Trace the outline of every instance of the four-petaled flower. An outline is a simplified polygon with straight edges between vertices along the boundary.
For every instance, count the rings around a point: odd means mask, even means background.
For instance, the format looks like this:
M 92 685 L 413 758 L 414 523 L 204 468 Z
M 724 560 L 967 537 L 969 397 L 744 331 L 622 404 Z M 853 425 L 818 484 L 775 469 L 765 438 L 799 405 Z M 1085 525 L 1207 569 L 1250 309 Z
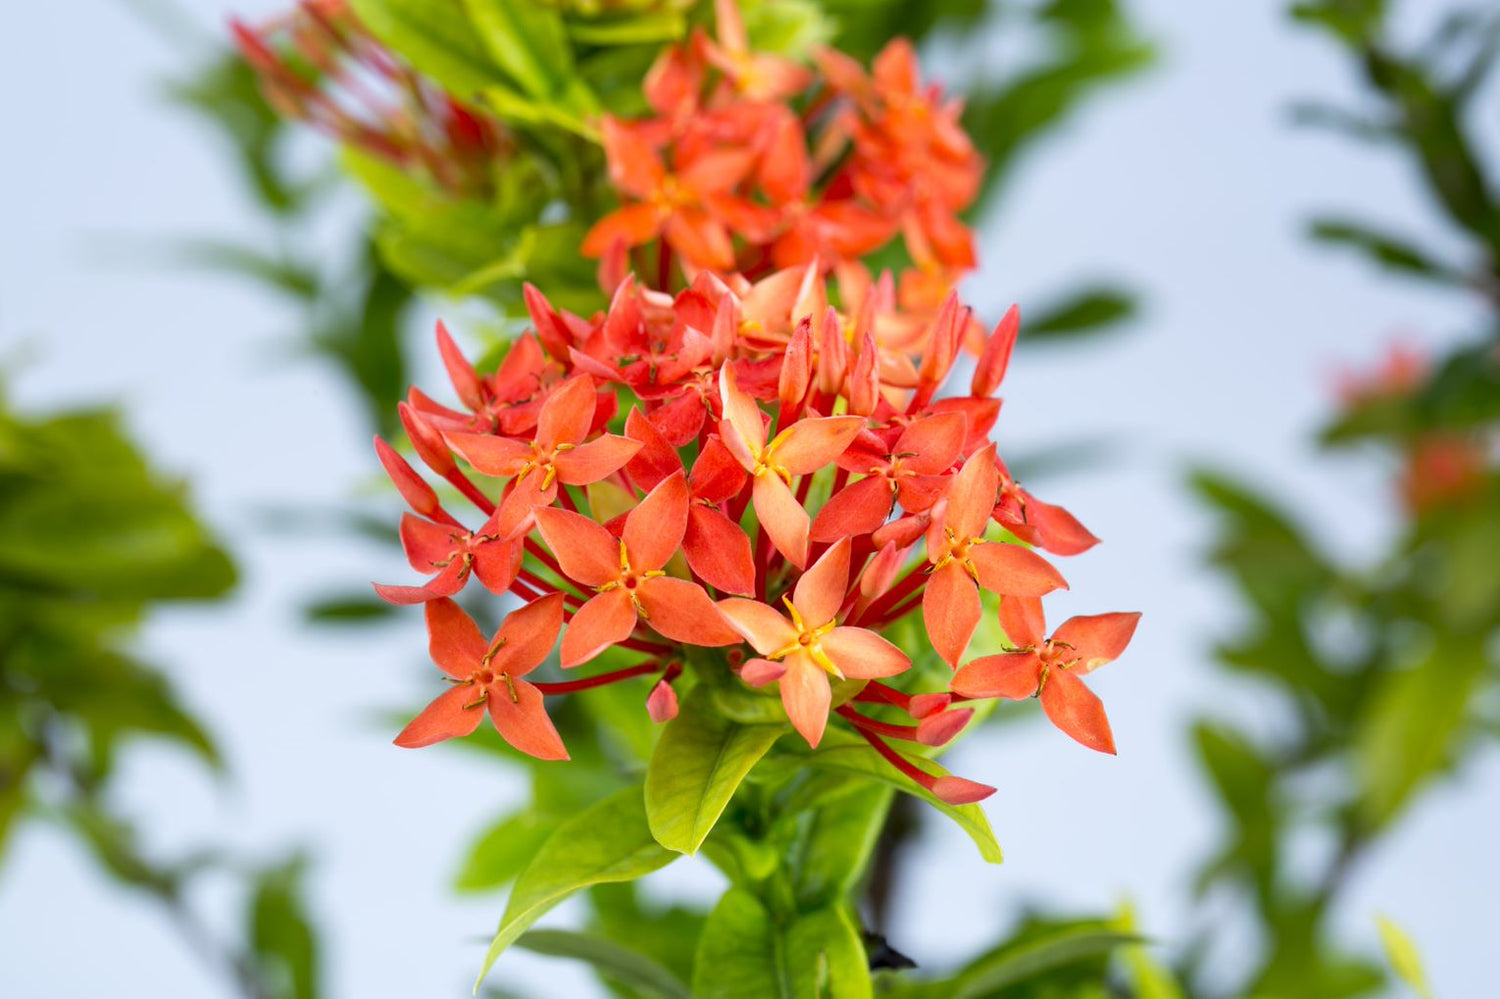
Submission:
M 563 570 L 571 578 L 596 592 L 572 617 L 562 640 L 562 666 L 572 667 L 627 639 L 642 619 L 658 633 L 672 640 L 700 646 L 720 646 L 736 643 L 738 635 L 726 626 L 708 595 L 699 584 L 667 575 L 664 568 L 679 548 L 687 525 L 689 492 L 684 476 L 679 472 L 661 482 L 625 517 L 622 536 L 617 538 L 600 524 L 571 511 L 539 507 L 535 511 L 537 525 Z
M 923 599 L 924 622 L 935 650 L 952 666 L 957 666 L 982 616 L 979 587 L 1001 596 L 1038 597 L 1067 585 L 1055 568 L 1035 553 L 1019 545 L 989 542 L 982 536 L 993 509 L 998 475 L 993 443 L 972 454 L 952 480 L 945 500 L 946 509 L 941 516 L 935 515 L 927 533 L 927 556 L 931 567 Z
M 1052 723 L 1085 747 L 1112 754 L 1116 748 L 1101 700 L 1078 678 L 1119 657 L 1130 642 L 1141 614 L 1137 613 L 1115 613 L 1071 617 L 1047 639 L 1040 600 L 1006 598 L 1001 605 L 1002 622 L 1012 643 L 1018 647 L 1015 651 L 979 658 L 960 668 L 952 679 L 953 691 L 966 697 L 1020 699 L 1037 696 Z
M 884 638 L 864 628 L 841 626 L 836 622 L 848 588 L 850 543 L 843 538 L 804 572 L 790 595 L 782 598 L 787 611 L 785 615 L 762 602 L 734 597 L 719 602 L 720 612 L 761 657 L 746 661 L 740 676 L 755 687 L 779 680 L 781 697 L 791 723 L 814 748 L 825 730 L 831 701 L 830 679 L 874 679 L 899 674 L 911 666 L 909 658 Z
M 486 641 L 472 619 L 450 599 L 440 597 L 425 604 L 431 658 L 455 686 L 429 704 L 394 740 L 397 746 L 417 748 L 474 732 L 486 711 L 502 737 L 518 750 L 543 760 L 567 760 L 569 755 L 545 710 L 543 693 L 523 678 L 546 659 L 563 624 L 563 596 L 555 593 L 535 600 L 507 616 L 491 640 Z

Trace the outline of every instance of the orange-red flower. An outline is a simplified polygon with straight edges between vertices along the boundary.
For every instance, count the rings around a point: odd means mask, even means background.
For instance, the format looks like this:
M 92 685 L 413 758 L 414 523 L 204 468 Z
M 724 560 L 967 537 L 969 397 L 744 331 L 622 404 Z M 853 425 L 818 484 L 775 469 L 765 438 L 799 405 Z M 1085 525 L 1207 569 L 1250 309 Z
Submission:
M 629 637 L 641 619 L 666 638 L 693 645 L 713 647 L 735 643 L 737 635 L 725 625 L 705 591 L 695 583 L 667 575 L 664 567 L 679 548 L 687 525 L 689 492 L 685 479 L 680 472 L 661 482 L 625 517 L 622 535 L 617 539 L 596 522 L 570 511 L 539 507 L 535 511 L 537 525 L 566 575 L 596 592 L 571 618 L 562 642 L 562 666 L 572 668 Z
M 552 649 L 563 621 L 563 597 L 552 593 L 530 603 L 506 617 L 492 639 L 486 641 L 471 618 L 451 600 L 440 597 L 425 604 L 431 657 L 454 686 L 434 700 L 396 737 L 396 745 L 413 749 L 474 732 L 486 710 L 503 739 L 520 751 L 543 760 L 568 760 L 568 754 L 547 713 L 542 692 L 523 678 L 543 662 Z
M 865 628 L 841 626 L 836 622 L 848 588 L 850 545 L 846 538 L 832 547 L 801 576 L 790 596 L 783 597 L 786 615 L 759 601 L 731 597 L 719 603 L 719 611 L 762 658 L 747 660 L 740 674 L 747 682 L 757 686 L 778 681 L 782 700 L 792 724 L 814 748 L 825 730 L 831 701 L 830 679 L 869 679 L 895 675 L 910 667 L 910 659 L 887 640 Z
M 959 669 L 952 679 L 953 690 L 964 697 L 1020 699 L 1037 696 L 1050 720 L 1062 731 L 1090 749 L 1113 754 L 1116 747 L 1102 703 L 1078 678 L 1119 657 L 1130 642 L 1140 617 L 1139 613 L 1117 613 L 1072 617 L 1047 638 L 1040 600 L 1003 600 L 1002 621 L 1016 651 L 978 658 Z

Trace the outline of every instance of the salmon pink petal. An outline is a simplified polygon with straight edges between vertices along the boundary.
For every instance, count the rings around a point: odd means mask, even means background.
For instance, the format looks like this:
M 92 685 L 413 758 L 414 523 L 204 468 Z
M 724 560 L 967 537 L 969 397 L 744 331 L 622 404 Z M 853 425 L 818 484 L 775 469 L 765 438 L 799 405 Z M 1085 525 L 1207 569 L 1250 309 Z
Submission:
M 689 480 L 693 497 L 717 503 L 739 494 L 744 485 L 747 473 L 718 435 L 709 435 L 693 467 Z
M 892 509 L 893 496 L 890 481 L 882 476 L 871 476 L 851 484 L 832 497 L 819 512 L 811 526 L 810 537 L 815 541 L 828 541 L 871 533 L 884 524 Z
M 967 422 L 961 413 L 949 412 L 926 417 L 913 422 L 904 430 L 891 450 L 894 455 L 903 457 L 905 467 L 919 473 L 933 475 L 947 472 L 960 457 L 967 434 Z
M 726 363 L 720 370 L 719 382 L 721 407 L 724 417 L 720 425 L 720 433 L 728 446 L 734 441 L 739 447 L 731 447 L 735 457 L 745 466 L 747 471 L 753 470 L 753 460 L 765 447 L 765 427 L 761 411 L 753 399 L 738 388 L 737 379 L 732 364 Z M 748 453 L 752 462 L 746 465 L 743 453 Z
M 632 408 L 625 422 L 625 437 L 640 443 L 640 448 L 625 466 L 625 472 L 634 486 L 643 492 L 653 489 L 662 481 L 673 474 L 683 470 L 682 460 L 676 449 L 638 408 Z
M 816 748 L 825 730 L 831 701 L 831 691 L 828 675 L 803 653 L 798 652 L 790 656 L 785 662 L 787 668 L 780 680 L 780 691 L 784 707 L 793 726 L 806 740 L 810 747 Z
M 491 687 L 487 701 L 490 717 L 495 727 L 505 741 L 518 750 L 537 759 L 559 761 L 569 759 L 569 755 L 546 711 L 543 695 L 536 687 L 526 681 L 513 678 L 510 684 L 496 683 Z
M 794 413 L 806 396 L 812 374 L 813 356 L 811 345 L 811 322 L 805 316 L 796 326 L 783 354 L 778 383 L 778 397 L 782 414 Z
M 975 803 L 991 796 L 995 791 L 994 787 L 963 778 L 950 775 L 937 778 L 933 783 L 930 789 L 934 795 L 947 804 L 956 806 Z
M 553 449 L 559 444 L 579 444 L 584 440 L 593 423 L 597 400 L 593 379 L 586 375 L 578 375 L 565 382 L 551 393 L 541 407 L 535 440 L 538 448 L 545 451 Z
M 748 538 L 740 527 L 719 510 L 695 504 L 689 510 L 683 548 L 689 567 L 700 578 L 720 591 L 748 596 L 754 593 L 755 573 L 752 549 Z
M 893 544 L 884 545 L 872 560 L 867 564 L 860 577 L 860 594 L 867 601 L 876 599 L 888 591 L 901 567 L 905 552 Z
M 899 478 L 897 497 L 903 509 L 910 513 L 929 510 L 943 497 L 951 481 L 950 476 L 919 474 L 904 474 Z
M 496 532 L 503 540 L 511 541 L 521 537 L 533 528 L 535 509 L 549 507 L 556 497 L 559 486 L 554 476 L 550 483 L 544 473 L 534 472 L 513 481 L 503 496 L 498 508 L 495 520 Z
M 971 383 L 971 394 L 980 397 L 993 395 L 1004 379 L 1019 329 L 1020 316 L 1018 306 L 1012 305 L 999 322 L 986 344 L 977 364 Z
M 636 591 L 646 623 L 654 630 L 670 640 L 697 646 L 712 647 L 738 644 L 741 640 L 739 633 L 728 625 L 713 602 L 699 584 L 671 577 L 658 577 L 640 582 Z
M 818 628 L 834 620 L 844 600 L 848 586 L 850 554 L 850 541 L 843 537 L 832 546 L 810 567 L 800 577 L 793 592 L 792 600 L 808 629 Z
M 1067 585 L 1060 573 L 1049 563 L 1034 552 L 1019 545 L 1003 543 L 973 544 L 969 550 L 969 556 L 975 567 L 980 585 L 991 592 L 1007 596 L 1038 597 Z
M 680 547 L 687 525 L 689 498 L 687 482 L 682 472 L 678 471 L 655 487 L 626 517 L 622 536 L 634 571 L 645 572 L 660 570 Z
M 1111 755 L 1116 752 L 1111 730 L 1103 705 L 1099 698 L 1068 670 L 1052 669 L 1039 695 L 1043 708 L 1049 719 L 1062 731 L 1086 747 Z
M 752 150 L 725 148 L 705 152 L 697 156 L 678 173 L 678 179 L 686 187 L 701 195 L 720 193 L 736 188 L 754 166 L 756 155 Z
M 427 602 L 425 609 L 426 622 L 429 634 L 429 652 L 434 663 L 449 676 L 462 680 L 469 678 L 488 649 L 488 645 L 476 624 L 456 603 L 446 597 Z
M 752 497 L 755 511 L 762 529 L 766 531 L 778 551 L 799 568 L 806 566 L 810 519 L 789 488 L 777 475 L 768 473 L 755 476 Z
M 1119 657 L 1125 650 L 1132 638 L 1141 617 L 1140 613 L 1109 613 L 1099 615 L 1075 616 L 1059 627 L 1053 637 L 1054 642 L 1071 647 L 1080 660 L 1068 668 L 1075 674 L 1085 674 Z
M 945 745 L 958 735 L 971 719 L 974 713 L 972 709 L 957 709 L 930 715 L 918 723 L 916 733 L 918 741 L 924 745 L 937 747 Z
M 1097 544 L 1099 540 L 1066 509 L 1029 498 L 1025 508 L 1026 521 L 1034 529 L 1039 546 L 1053 553 L 1066 556 L 1082 553 Z
M 648 714 L 654 723 L 663 724 L 676 717 L 679 709 L 678 698 L 672 685 L 663 680 L 656 683 L 648 697 L 646 703 Z
M 652 411 L 649 417 L 652 424 L 673 447 L 683 447 L 697 437 L 710 413 L 704 397 L 696 392 L 682 392 L 666 403 Z
M 930 574 L 926 583 L 923 601 L 924 623 L 934 648 L 950 666 L 957 666 L 982 616 L 982 608 L 976 584 L 956 562 L 951 562 Z
M 591 259 L 602 257 L 618 246 L 626 248 L 642 245 L 655 238 L 661 228 L 661 212 L 655 205 L 647 203 L 629 204 L 599 219 L 585 235 L 579 249 L 583 256 Z
M 535 510 L 537 527 L 565 573 L 572 579 L 591 587 L 597 587 L 618 579 L 621 574 L 619 542 L 604 527 L 577 513 L 548 507 L 540 507 Z
M 476 688 L 471 685 L 454 686 L 435 699 L 404 728 L 394 741 L 395 745 L 405 748 L 419 748 L 457 737 L 469 735 L 477 728 L 483 716 L 482 705 L 468 706 L 480 698 Z
M 747 684 L 754 687 L 761 687 L 778 680 L 785 674 L 786 668 L 783 663 L 775 662 L 761 658 L 752 658 L 744 663 L 740 672 L 741 679 Z
M 1032 597 L 1002 596 L 999 607 L 999 620 L 1010 644 L 1017 648 L 1027 648 L 1039 645 L 1047 635 L 1043 606 L 1040 598 Z
M 459 592 L 467 581 L 469 568 L 462 558 L 455 557 L 440 573 L 422 586 L 407 586 L 374 584 L 374 588 L 379 596 L 388 603 L 399 606 L 423 603 L 442 597 L 447 597 Z
M 952 701 L 951 695 L 946 693 L 929 693 L 912 696 L 907 707 L 907 712 L 912 718 L 920 720 L 945 709 Z
M 633 129 L 614 118 L 606 116 L 601 123 L 601 140 L 608 162 L 610 178 L 615 187 L 625 194 L 642 198 L 651 196 L 661 188 L 666 174 L 657 151 Z
M 443 514 L 439 499 L 434 489 L 388 444 L 377 435 L 374 440 L 378 458 L 398 492 L 411 509 L 426 517 L 452 519 Z
M 445 435 L 447 442 L 464 457 L 475 470 L 485 475 L 500 477 L 510 477 L 518 474 L 524 465 L 534 457 L 534 450 L 529 444 L 494 435 L 463 432 L 452 432 Z
M 866 425 L 865 418 L 856 416 L 806 418 L 793 424 L 777 435 L 772 445 L 775 463 L 784 467 L 793 475 L 809 474 L 832 464 Z M 987 519 L 992 504 L 984 510 Z
M 833 629 L 821 640 L 824 651 L 845 676 L 860 679 L 871 679 L 892 676 L 907 670 L 911 665 L 909 657 L 887 640 L 872 631 L 862 628 L 841 626 Z
M 444 323 L 440 319 L 436 325 L 436 337 L 440 355 L 450 380 L 462 403 L 471 410 L 478 410 L 484 405 L 484 394 L 479 377 L 450 335 Z
M 981 657 L 962 667 L 955 673 L 951 685 L 955 693 L 972 698 L 1003 698 L 1011 700 L 1020 700 L 1037 694 L 1043 664 L 1036 652 L 1024 651 Z
M 475 549 L 472 567 L 474 574 L 487 589 L 497 594 L 506 592 L 515 580 L 522 560 L 523 552 L 521 544 L 497 541 L 482 545 Z
M 981 536 L 995 505 L 998 477 L 994 445 L 990 444 L 973 454 L 965 463 L 953 480 L 948 491 L 946 525 L 960 538 L 971 538 Z
M 584 485 L 599 481 L 607 477 L 625 466 L 640 449 L 641 443 L 611 434 L 605 434 L 591 441 L 579 445 L 575 448 L 557 452 L 552 461 L 559 481 L 571 485 Z
M 563 623 L 564 600 L 562 593 L 551 593 L 533 600 L 507 616 L 498 630 L 491 646 L 496 650 L 490 662 L 495 670 L 505 672 L 514 677 L 524 676 L 542 663 L 551 652 Z
M 718 610 L 734 630 L 738 633 L 759 653 L 763 655 L 774 653 L 797 641 L 798 633 L 789 620 L 775 609 L 759 601 L 739 598 L 728 598 L 717 603 Z
M 637 613 L 629 594 L 622 587 L 593 596 L 573 616 L 564 632 L 561 651 L 561 666 L 570 668 L 592 659 L 608 648 L 629 637 L 637 622 Z
M 695 208 L 681 208 L 667 218 L 664 229 L 667 241 L 693 266 L 719 271 L 727 271 L 734 267 L 733 247 L 727 229 L 704 210 Z
M 403 549 L 412 568 L 425 574 L 430 574 L 441 569 L 441 564 L 448 561 L 457 547 L 454 529 L 405 512 L 400 522 L 399 535 Z

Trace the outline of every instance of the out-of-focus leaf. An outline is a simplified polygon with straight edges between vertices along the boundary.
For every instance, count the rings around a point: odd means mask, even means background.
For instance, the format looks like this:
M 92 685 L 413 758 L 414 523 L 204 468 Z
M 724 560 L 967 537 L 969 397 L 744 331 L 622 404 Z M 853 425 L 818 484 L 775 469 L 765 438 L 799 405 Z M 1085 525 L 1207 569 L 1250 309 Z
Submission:
M 1199 876 L 1198 889 L 1200 893 L 1217 874 L 1241 871 L 1264 892 L 1268 892 L 1278 866 L 1281 807 L 1274 790 L 1275 771 L 1271 765 L 1243 735 L 1225 726 L 1199 722 L 1193 733 L 1199 760 L 1214 786 L 1222 806 L 1234 819 L 1232 836 L 1219 857 Z
M 1407 932 L 1387 917 L 1379 916 L 1376 921 L 1387 960 L 1400 979 L 1421 999 L 1433 999 L 1433 993 L 1428 982 L 1419 950 Z
M 374 597 L 361 594 L 341 594 L 313 600 L 303 608 L 304 617 L 310 622 L 324 624 L 340 624 L 363 625 L 373 621 L 385 620 L 392 616 L 394 609 L 391 605 Z
M 477 892 L 497 888 L 513 880 L 524 869 L 555 830 L 558 823 L 535 814 L 533 810 L 525 809 L 508 816 L 495 824 L 475 841 L 455 878 L 454 887 L 461 892 Z
M 317 941 L 305 908 L 302 885 L 305 863 L 300 857 L 263 871 L 256 878 L 250 901 L 248 917 L 249 929 L 248 935 L 257 968 L 264 979 L 271 983 L 270 994 L 287 999 L 315 999 L 320 993 L 319 982 L 320 978 Z
M 786 729 L 778 725 L 742 725 L 729 720 L 716 711 L 708 689 L 686 698 L 677 717 L 667 724 L 652 756 L 645 778 L 645 805 L 652 834 L 661 845 L 682 853 L 695 853 L 714 826 L 738 785 Z
M 650 996 L 658 996 L 664 999 L 693 999 L 688 987 L 669 970 L 647 956 L 600 936 L 567 931 L 542 929 L 528 931 L 516 940 L 515 946 L 543 955 L 576 959 L 589 963 L 600 972 Z
M 462 0 L 462 4 L 494 62 L 534 98 L 548 98 L 558 94 L 573 70 L 572 51 L 568 42 L 561 13 L 533 0 Z
M 1070 341 L 1082 336 L 1103 332 L 1110 327 L 1135 317 L 1137 310 L 1135 299 L 1127 292 L 1114 287 L 1100 286 L 1078 291 L 1061 300 L 1042 307 L 1035 319 L 1029 319 L 1022 324 L 1022 338 L 1035 341 L 1065 339 Z
M 827 908 L 779 921 L 752 892 L 732 887 L 721 899 L 705 924 L 696 956 L 692 991 L 695 999 L 861 999 L 872 996 L 870 977 L 861 938 L 847 913 L 839 908 Z
M 1312 221 L 1309 232 L 1313 239 L 1328 243 L 1347 246 L 1362 252 L 1379 264 L 1389 269 L 1449 284 L 1462 284 L 1467 279 L 1461 270 L 1440 260 L 1404 238 L 1386 233 L 1354 221 L 1336 218 L 1323 218 Z
M 210 239 L 193 239 L 180 242 L 172 248 L 172 259 L 181 265 L 217 270 L 250 278 L 296 298 L 309 299 L 318 294 L 319 282 L 317 273 L 303 264 L 247 246 Z
M 496 935 L 485 956 L 476 989 L 500 955 L 541 916 L 575 891 L 600 883 L 633 880 L 667 865 L 679 855 L 658 845 L 648 825 L 641 786 L 633 786 L 619 792 L 561 824 L 516 881 Z
M 662 10 L 598 19 L 569 19 L 565 26 L 568 36 L 575 41 L 589 45 L 610 46 L 645 44 L 664 44 L 684 38 L 687 31 L 687 19 L 681 11 Z
M 505 82 L 482 38 L 467 14 L 463 0 L 351 0 L 355 13 L 373 34 L 417 69 L 460 98 L 470 99 L 486 87 Z
M 854 793 L 842 796 L 807 812 L 800 822 L 805 826 L 796 838 L 787 858 L 798 903 L 806 907 L 829 903 L 848 894 L 861 877 L 882 831 L 895 791 L 886 786 L 865 786 Z

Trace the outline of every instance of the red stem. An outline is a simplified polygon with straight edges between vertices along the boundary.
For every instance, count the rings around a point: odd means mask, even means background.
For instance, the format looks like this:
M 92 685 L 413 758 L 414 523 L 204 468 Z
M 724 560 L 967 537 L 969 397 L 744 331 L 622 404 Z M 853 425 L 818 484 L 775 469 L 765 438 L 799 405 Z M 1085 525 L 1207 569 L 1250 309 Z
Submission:
M 662 664 L 656 660 L 601 675 L 569 681 L 553 682 L 537 682 L 533 684 L 543 695 L 553 695 L 571 693 L 608 685 L 651 673 L 659 672 L 662 668 Z

